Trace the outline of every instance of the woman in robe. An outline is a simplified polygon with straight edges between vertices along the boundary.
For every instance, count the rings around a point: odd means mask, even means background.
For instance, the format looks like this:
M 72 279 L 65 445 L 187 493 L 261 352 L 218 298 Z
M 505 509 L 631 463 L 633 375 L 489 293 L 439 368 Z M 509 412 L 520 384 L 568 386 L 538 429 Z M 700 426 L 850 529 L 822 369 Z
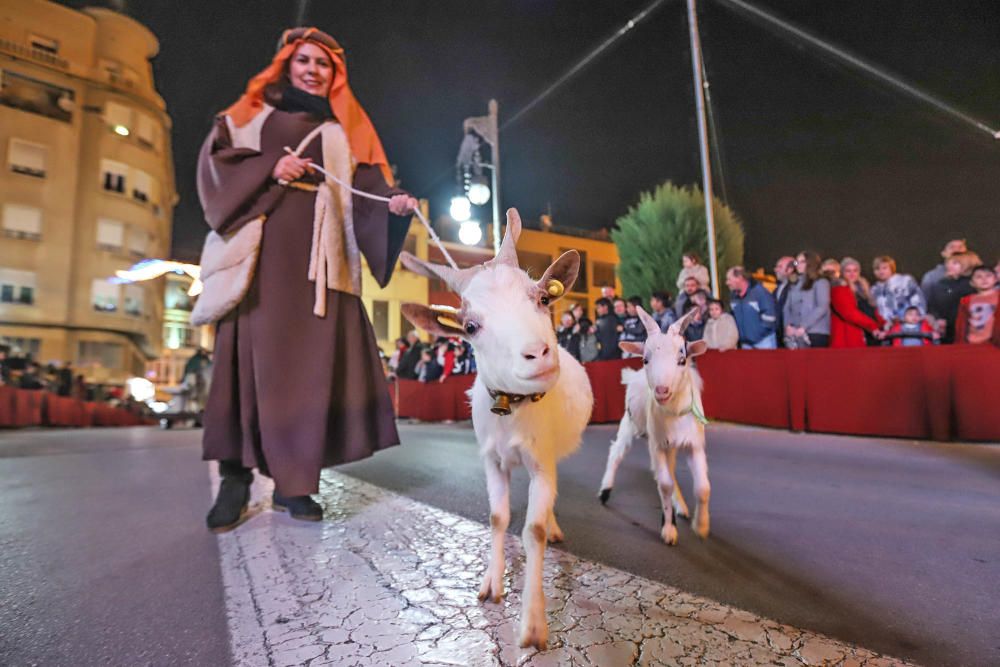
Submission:
M 274 480 L 273 507 L 299 519 L 320 521 L 323 509 L 309 496 L 317 492 L 321 468 L 363 458 L 400 442 L 373 331 L 361 301 L 361 252 L 379 284 L 387 284 L 406 235 L 416 200 L 396 188 L 377 133 L 349 88 L 343 51 L 332 37 L 314 28 L 285 30 L 271 65 L 251 80 L 241 98 L 218 117 L 198 159 L 198 190 L 209 226 L 226 239 L 252 221 L 263 220 L 256 270 L 244 296 L 218 323 L 211 392 L 206 407 L 202 458 L 218 461 L 222 483 L 206 524 L 216 533 L 235 527 L 245 518 L 253 467 Z M 310 167 L 314 164 L 341 175 L 360 190 L 391 198 L 388 204 L 358 197 Z M 298 156 L 288 154 L 284 147 L 295 149 L 308 138 Z

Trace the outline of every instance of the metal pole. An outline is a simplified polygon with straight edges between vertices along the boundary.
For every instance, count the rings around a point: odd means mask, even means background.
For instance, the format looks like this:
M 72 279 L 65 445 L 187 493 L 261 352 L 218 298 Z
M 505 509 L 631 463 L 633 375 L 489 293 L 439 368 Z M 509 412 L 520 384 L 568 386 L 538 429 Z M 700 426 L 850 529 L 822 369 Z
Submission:
M 491 138 L 492 183 L 493 239 L 494 253 L 498 255 L 501 243 L 500 190 L 500 181 L 499 177 L 500 165 L 498 118 L 498 104 L 495 99 L 491 99 L 488 106 Z
M 689 29 L 697 111 L 700 149 L 704 192 L 712 290 L 714 298 L 719 298 L 719 285 L 713 205 L 713 194 L 704 93 L 705 83 L 702 77 L 702 57 L 695 5 L 695 0 L 687 0 Z

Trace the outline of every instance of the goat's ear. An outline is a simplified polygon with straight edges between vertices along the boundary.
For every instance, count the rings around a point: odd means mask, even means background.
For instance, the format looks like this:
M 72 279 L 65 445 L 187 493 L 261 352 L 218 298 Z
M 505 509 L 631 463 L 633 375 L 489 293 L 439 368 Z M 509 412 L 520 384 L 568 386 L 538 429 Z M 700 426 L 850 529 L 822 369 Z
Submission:
M 644 352 L 644 345 L 642 342 L 630 341 L 620 341 L 618 344 L 620 349 L 625 352 L 639 356 L 643 356 Z
M 546 270 L 541 279 L 537 283 L 538 287 L 547 293 L 553 301 L 563 296 L 566 290 L 571 289 L 577 279 L 580 266 L 580 254 L 575 250 L 569 250 L 562 255 L 552 264 Z
M 433 335 L 449 337 L 456 336 L 464 336 L 464 332 L 453 308 L 438 306 L 429 306 L 413 303 L 404 303 L 401 308 L 405 317 L 416 326 Z
M 692 308 L 678 320 L 669 327 L 668 331 L 670 331 L 677 335 L 683 335 L 695 314 L 695 309 Z
M 698 340 L 687 344 L 687 357 L 692 358 L 704 354 L 708 349 L 707 343 L 703 340 Z

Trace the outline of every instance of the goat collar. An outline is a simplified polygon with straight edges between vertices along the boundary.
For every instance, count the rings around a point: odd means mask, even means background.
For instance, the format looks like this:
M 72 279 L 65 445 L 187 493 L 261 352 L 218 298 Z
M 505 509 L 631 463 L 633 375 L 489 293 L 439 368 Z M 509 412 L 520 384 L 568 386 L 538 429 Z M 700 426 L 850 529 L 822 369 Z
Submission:
M 540 401 L 545 396 L 545 392 L 529 394 L 514 394 L 487 388 L 487 392 L 493 400 L 493 404 L 491 408 L 492 413 L 502 416 L 506 416 L 512 413 L 512 404 L 515 405 L 529 399 L 532 403 Z
M 691 414 L 693 415 L 695 419 L 703 425 L 708 425 L 709 421 L 705 415 L 697 399 L 693 385 L 691 388 L 691 403 L 687 409 L 677 412 L 671 412 L 670 414 L 675 417 L 679 417 Z M 662 406 L 658 406 L 660 410 L 665 410 Z

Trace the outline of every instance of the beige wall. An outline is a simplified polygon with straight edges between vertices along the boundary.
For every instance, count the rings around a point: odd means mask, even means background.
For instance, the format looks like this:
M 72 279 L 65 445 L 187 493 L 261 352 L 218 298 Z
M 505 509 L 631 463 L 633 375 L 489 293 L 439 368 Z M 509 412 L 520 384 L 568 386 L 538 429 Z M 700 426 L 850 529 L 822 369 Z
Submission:
M 69 90 L 74 98 L 69 122 L 0 103 L 0 207 L 9 202 L 42 209 L 41 239 L 14 238 L 0 231 L 0 268 L 34 272 L 37 286 L 33 305 L 0 303 L 0 336 L 37 338 L 43 342 L 39 360 L 76 360 L 80 341 L 113 342 L 126 349 L 123 369 L 91 369 L 94 379 L 116 381 L 132 374 L 140 361 L 158 356 L 162 345 L 163 281 L 142 284 L 143 314 L 124 314 L 124 288 L 117 313 L 99 312 L 92 307 L 92 283 L 129 266 L 142 257 L 162 257 L 168 254 L 176 194 L 170 141 L 170 121 L 163 101 L 154 88 L 149 59 L 157 53 L 158 42 L 149 30 L 125 16 L 103 9 L 88 9 L 81 13 L 43 0 L 0 0 L 0 76 L 10 73 Z M 148 174 L 155 184 L 150 202 L 139 201 L 131 193 L 137 179 L 126 179 L 126 193 L 105 192 L 101 178 L 101 160 L 110 159 Z M 42 145 L 46 150 L 45 177 L 40 178 L 11 171 L 8 156 L 12 138 Z M 121 221 L 126 231 L 121 250 L 98 249 L 97 228 L 100 217 Z M 106 113 L 110 102 L 128 111 L 128 136 L 119 136 L 111 126 Z M 129 235 L 140 233 L 148 238 L 144 252 L 131 252 Z M 140 117 L 145 117 L 153 132 L 152 146 L 140 140 Z M 55 44 L 55 53 L 33 47 L 33 42 Z

